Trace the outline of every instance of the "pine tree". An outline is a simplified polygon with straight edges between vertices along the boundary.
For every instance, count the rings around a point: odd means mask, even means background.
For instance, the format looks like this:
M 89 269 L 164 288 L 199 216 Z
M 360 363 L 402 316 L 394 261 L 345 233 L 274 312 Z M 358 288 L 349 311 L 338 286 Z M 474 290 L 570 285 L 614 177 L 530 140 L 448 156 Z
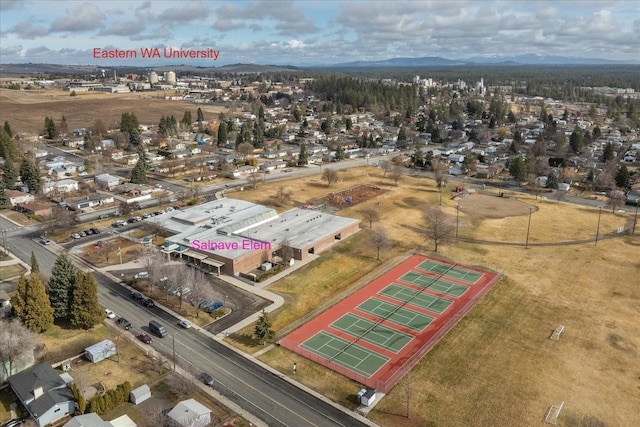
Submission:
M 36 257 L 33 251 L 31 253 L 31 273 L 33 274 L 37 274 L 40 272 L 40 268 Z
M 145 161 L 139 159 L 134 168 L 132 169 L 130 182 L 134 184 L 147 184 L 147 179 L 145 167 Z
M 343 149 L 341 144 L 338 144 L 335 154 L 335 159 L 339 161 L 344 159 L 345 157 L 344 149 Z
M 306 143 L 305 145 L 304 143 L 300 145 L 300 149 L 297 164 L 299 166 L 304 166 L 308 165 L 308 159 L 306 147 Z
M 223 121 L 221 121 L 218 129 L 217 142 L 218 146 L 224 146 L 227 144 L 227 140 L 228 136 L 227 127 L 226 123 Z
M 31 274 L 28 280 L 23 274 L 19 279 L 15 295 L 12 299 L 12 305 L 14 314 L 18 317 L 29 330 L 38 333 L 42 332 L 50 328 L 53 324 L 53 310 L 49 302 L 44 285 L 37 274 Z
M 3 175 L 2 180 L 4 184 L 5 188 L 10 188 L 8 189 L 14 188 L 17 181 L 18 175 L 12 160 L 5 159 L 5 162 L 3 166 Z
M 257 319 L 254 330 L 255 335 L 258 340 L 260 344 L 265 344 L 268 340 L 272 339 L 275 331 L 271 330 L 272 323 L 267 313 L 263 309 L 261 314 L 259 318 Z
M 7 122 L 9 121 L 5 121 L 4 124 L 4 131 L 10 136 L 8 137 L 13 137 L 13 133 L 9 123 Z
M 68 256 L 63 253 L 56 260 L 53 266 L 50 279 L 48 283 L 49 297 L 54 313 L 54 318 L 62 320 L 69 319 L 71 308 L 71 304 L 76 280 L 77 270 Z
M 10 199 L 6 193 L 4 185 L 0 181 L 0 209 L 4 209 L 11 208 L 12 204 Z
M 102 309 L 98 302 L 97 284 L 92 274 L 79 271 L 76 277 L 76 283 L 73 292 L 73 296 L 70 311 L 70 323 L 72 327 L 85 329 L 89 329 L 99 323 L 102 319 Z
M 40 190 L 41 182 L 40 171 L 37 165 L 36 165 L 31 161 L 25 158 L 22 162 L 20 166 L 20 174 L 22 182 L 28 186 L 30 192 L 34 194 Z
M 19 158 L 19 153 L 16 146 L 15 142 L 12 138 L 11 134 L 7 132 L 5 128 L 0 128 L 0 157 L 2 157 L 6 160 L 17 161 Z

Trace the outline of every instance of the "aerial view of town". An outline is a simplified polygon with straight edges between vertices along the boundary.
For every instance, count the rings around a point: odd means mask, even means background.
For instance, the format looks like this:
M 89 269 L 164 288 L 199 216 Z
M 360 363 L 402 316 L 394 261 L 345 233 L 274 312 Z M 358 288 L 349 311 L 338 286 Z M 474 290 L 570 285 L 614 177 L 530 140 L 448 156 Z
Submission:
M 109 427 L 502 426 L 628 427 L 640 425 L 640 5 L 639 1 L 266 1 L 76 1 L 0 0 L 0 427 Z

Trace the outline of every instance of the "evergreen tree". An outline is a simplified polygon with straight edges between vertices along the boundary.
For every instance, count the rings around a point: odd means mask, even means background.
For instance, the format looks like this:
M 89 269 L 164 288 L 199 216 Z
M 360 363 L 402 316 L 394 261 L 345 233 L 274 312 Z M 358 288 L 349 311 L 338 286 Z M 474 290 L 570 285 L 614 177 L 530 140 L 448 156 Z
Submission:
M 147 182 L 146 170 L 144 161 L 139 159 L 136 164 L 134 168 L 132 169 L 130 182 L 134 184 L 146 184 Z
M 48 139 L 52 139 L 56 136 L 56 131 L 55 124 L 52 118 L 46 117 L 45 118 L 44 134 Z
M 7 122 L 9 121 L 5 121 L 4 124 L 4 131 L 10 136 L 8 137 L 13 137 L 13 133 L 9 123 Z
M 203 112 L 200 107 L 199 107 L 197 111 L 197 121 L 200 122 L 204 121 L 204 116 Z
M 19 153 L 14 140 L 13 140 L 11 135 L 3 128 L 0 128 L 0 157 L 2 157 L 6 160 L 17 161 L 19 158 Z
M 186 110 L 181 121 L 181 123 L 185 129 L 190 130 L 193 122 L 192 120 L 192 116 L 190 110 Z
M 76 277 L 76 283 L 73 292 L 73 297 L 70 312 L 70 323 L 72 327 L 85 329 L 89 329 L 99 323 L 102 319 L 102 309 L 98 301 L 98 290 L 96 281 L 92 274 L 79 271 Z
M 31 273 L 34 274 L 38 274 L 40 271 L 39 264 L 35 255 L 33 251 L 31 253 Z
M 579 153 L 583 146 L 583 137 L 582 130 L 577 126 L 576 126 L 570 137 L 569 143 L 571 148 L 575 153 Z
M 138 129 L 132 129 L 129 133 L 129 143 L 135 146 L 140 146 L 142 142 L 142 139 Z
M 221 121 L 218 129 L 217 142 L 218 146 L 226 146 L 228 137 L 227 126 L 225 122 Z
M 630 185 L 631 181 L 631 175 L 626 165 L 622 165 L 615 176 L 615 181 L 617 186 L 622 189 L 626 189 Z
M 0 209 L 8 209 L 12 207 L 12 204 L 10 199 L 6 193 L 4 185 L 0 181 Z
M 527 175 L 527 170 L 525 160 L 522 156 L 518 156 L 517 158 L 512 160 L 509 165 L 509 172 L 516 180 L 520 181 L 524 181 Z
M 406 141 L 407 139 L 406 129 L 404 127 L 400 127 L 397 137 L 397 140 L 400 141 Z
M 552 172 L 548 174 L 547 179 L 546 187 L 552 189 L 556 189 L 558 188 L 558 184 L 556 174 Z
M 335 155 L 335 159 L 339 161 L 344 159 L 345 157 L 344 149 L 343 148 L 341 144 L 338 144 L 336 150 Z
M 73 290 L 75 286 L 77 271 L 71 260 L 67 255 L 63 253 L 56 260 L 53 266 L 51 276 L 48 283 L 49 297 L 54 313 L 55 320 L 64 320 L 69 319 L 73 294 Z
M 347 131 L 348 131 L 352 130 L 353 126 L 353 122 L 352 122 L 351 118 L 347 118 L 345 122 L 345 127 Z
M 23 274 L 19 279 L 15 295 L 12 299 L 12 305 L 14 314 L 18 317 L 29 330 L 38 333 L 42 332 L 50 328 L 53 324 L 53 311 L 46 293 L 44 285 L 37 274 L 31 274 L 28 280 Z
M 605 162 L 612 160 L 613 160 L 614 156 L 614 148 L 612 144 L 613 143 L 607 143 L 603 149 L 602 160 Z
M 255 335 L 258 340 L 260 344 L 265 344 L 274 337 L 274 331 L 271 329 L 272 323 L 267 313 L 263 309 L 260 315 L 255 324 L 254 331 Z
M 138 157 L 138 161 L 140 161 L 143 165 L 145 172 L 149 171 L 151 167 L 150 163 L 146 156 L 146 154 L 143 147 L 141 146 L 140 146 L 137 151 Z
M 300 149 L 297 164 L 299 166 L 304 166 L 308 165 L 308 159 L 306 145 L 304 143 L 300 145 Z
M 134 113 L 122 113 L 121 118 L 120 127 L 120 131 L 126 133 L 131 134 L 132 131 L 138 131 L 139 127 L 139 123 L 137 118 Z
M 22 182 L 28 186 L 30 192 L 35 194 L 40 190 L 41 182 L 40 171 L 37 165 L 31 161 L 25 158 L 22 162 L 20 166 L 20 174 Z

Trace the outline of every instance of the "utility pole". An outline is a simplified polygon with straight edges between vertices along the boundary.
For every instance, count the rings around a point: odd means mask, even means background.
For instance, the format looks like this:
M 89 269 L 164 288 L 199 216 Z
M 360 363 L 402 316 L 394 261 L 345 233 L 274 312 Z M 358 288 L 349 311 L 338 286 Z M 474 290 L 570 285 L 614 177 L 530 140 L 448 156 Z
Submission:
M 640 203 L 640 199 L 636 199 L 636 207 L 634 221 L 632 231 L 632 235 L 635 235 L 635 230 L 637 222 L 638 216 L 638 208 Z
M 173 333 L 172 337 L 173 337 L 172 347 L 173 353 L 173 370 L 175 373 L 176 369 L 176 361 L 175 344 L 175 337 L 176 333 Z
M 525 249 L 528 249 L 529 245 L 529 238 L 530 232 L 531 218 L 532 212 L 534 208 L 533 207 L 529 207 L 529 214 L 527 231 L 526 238 Z
M 459 221 L 459 216 L 460 204 L 456 205 L 456 235 L 455 233 L 456 239 L 458 239 L 458 235 Z
M 597 245 L 599 237 L 599 233 L 600 223 L 601 217 L 602 207 L 599 207 L 599 211 L 598 218 L 596 234 L 595 241 L 595 245 Z
M 293 376 L 294 380 L 296 379 L 297 367 L 295 360 L 293 363 Z

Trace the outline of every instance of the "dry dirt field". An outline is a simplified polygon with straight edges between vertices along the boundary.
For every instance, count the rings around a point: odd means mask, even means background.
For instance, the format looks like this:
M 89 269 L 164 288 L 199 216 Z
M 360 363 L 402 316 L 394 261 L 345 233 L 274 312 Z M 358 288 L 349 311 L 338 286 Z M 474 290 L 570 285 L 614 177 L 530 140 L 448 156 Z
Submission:
M 504 274 L 504 279 L 371 411 L 370 418 L 383 426 L 505 426 L 540 425 L 549 405 L 565 402 L 558 426 L 621 426 L 640 425 L 640 326 L 640 287 L 640 234 L 576 245 L 523 247 L 531 208 L 530 244 L 594 238 L 598 220 L 598 210 L 519 195 L 515 198 L 500 198 L 490 193 L 469 195 L 457 202 L 450 199 L 447 187 L 442 204 L 452 223 L 456 223 L 456 207 L 459 203 L 458 221 L 460 237 L 515 243 L 510 245 L 452 242 L 441 247 L 438 256 L 469 265 L 478 265 Z M 367 274 L 373 274 L 395 258 L 418 248 L 431 254 L 432 246 L 415 229 L 421 225 L 421 208 L 427 203 L 438 203 L 439 196 L 431 179 L 404 177 L 397 187 L 376 168 L 342 171 L 343 182 L 328 188 L 317 178 L 287 182 L 285 186 L 293 192 L 293 201 L 281 210 L 362 183 L 388 188 L 390 193 L 343 210 L 339 214 L 357 217 L 364 206 L 376 206 L 383 216 L 373 227 L 383 226 L 396 245 L 383 253 L 383 263 L 375 262 L 375 251 L 366 245 L 367 223 L 362 231 L 270 288 L 284 295 L 288 304 L 273 314 L 274 328 L 279 331 L 319 306 L 320 296 L 338 295 Z M 352 408 L 358 385 L 317 365 L 297 357 L 299 381 Z M 277 347 L 260 357 L 290 376 L 292 353 Z M 269 204 L 281 183 L 229 195 Z M 600 236 L 625 224 L 631 216 L 602 211 Z M 566 328 L 559 342 L 548 340 L 553 330 L 561 324 Z M 239 345 L 253 353 L 261 348 L 247 344 L 248 328 Z M 405 417 L 408 401 L 410 418 Z
M 57 124 L 64 115 L 70 131 L 77 128 L 91 127 L 97 119 L 101 119 L 107 127 L 118 127 L 122 112 L 134 112 L 141 124 L 157 124 L 162 116 L 174 115 L 179 121 L 186 110 L 190 110 L 194 118 L 198 106 L 180 101 L 170 101 L 158 98 L 156 94 L 148 93 L 114 94 L 88 93 L 80 93 L 74 97 L 69 96 L 69 92 L 57 90 L 21 91 L 11 90 L 2 88 L 0 92 L 0 122 L 8 121 L 14 132 L 25 132 L 38 135 L 43 129 L 45 117 L 52 117 Z M 218 114 L 225 109 L 221 107 L 201 105 L 206 120 L 217 118 Z

